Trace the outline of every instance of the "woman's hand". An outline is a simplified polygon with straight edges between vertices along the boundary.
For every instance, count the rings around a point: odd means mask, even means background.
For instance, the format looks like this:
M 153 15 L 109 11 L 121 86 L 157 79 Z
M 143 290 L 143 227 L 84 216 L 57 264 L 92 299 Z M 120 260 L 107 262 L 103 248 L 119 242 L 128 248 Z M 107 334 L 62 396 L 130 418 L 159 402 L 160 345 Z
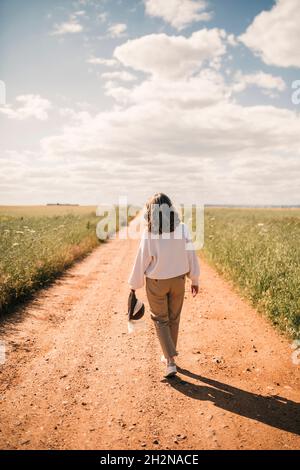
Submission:
M 192 285 L 191 288 L 191 292 L 193 297 L 194 297 L 198 294 L 199 290 L 199 286 L 197 285 Z

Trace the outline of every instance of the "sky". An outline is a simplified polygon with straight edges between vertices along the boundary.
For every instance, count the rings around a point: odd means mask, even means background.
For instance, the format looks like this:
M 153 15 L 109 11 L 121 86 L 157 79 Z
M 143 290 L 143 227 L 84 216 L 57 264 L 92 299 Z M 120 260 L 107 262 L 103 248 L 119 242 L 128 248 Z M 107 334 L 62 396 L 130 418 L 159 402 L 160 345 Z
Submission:
M 179 203 L 214 204 L 300 204 L 300 47 L 299 43 L 300 1 L 294 0 L 122 0 L 0 0 L 0 204 L 80 203 L 87 204 L 116 203 L 120 197 L 127 197 L 129 203 L 141 204 L 155 192 L 164 191 Z

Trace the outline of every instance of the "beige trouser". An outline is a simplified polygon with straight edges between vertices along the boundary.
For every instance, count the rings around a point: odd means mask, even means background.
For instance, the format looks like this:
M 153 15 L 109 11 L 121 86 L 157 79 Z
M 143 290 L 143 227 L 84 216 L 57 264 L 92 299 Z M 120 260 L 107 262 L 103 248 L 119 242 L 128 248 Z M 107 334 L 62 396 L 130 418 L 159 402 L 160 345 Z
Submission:
M 155 324 L 157 335 L 161 345 L 163 353 L 166 358 L 169 358 L 177 355 L 176 347 L 178 335 L 180 316 L 184 299 L 185 285 L 185 275 L 181 275 L 176 277 L 168 279 L 153 279 L 146 277 L 146 291 L 151 313 L 151 317 Z

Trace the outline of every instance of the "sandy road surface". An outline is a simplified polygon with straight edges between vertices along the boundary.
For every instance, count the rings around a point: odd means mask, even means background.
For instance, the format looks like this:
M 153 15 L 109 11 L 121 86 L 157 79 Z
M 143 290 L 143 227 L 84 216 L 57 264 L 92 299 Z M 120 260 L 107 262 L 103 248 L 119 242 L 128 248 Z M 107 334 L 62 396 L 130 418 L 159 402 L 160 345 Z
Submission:
M 77 264 L 50 287 L 40 292 L 35 300 L 28 305 L 7 324 L 2 325 L 0 337 L 7 344 L 7 360 L 0 368 L 0 447 L 7 449 L 55 449 L 126 448 L 215 449 L 223 448 L 240 449 L 300 448 L 300 368 L 292 364 L 290 344 L 236 294 L 232 288 L 202 260 L 201 293 L 194 300 L 190 295 L 188 282 L 179 341 L 179 360 L 180 372 L 175 379 L 163 380 L 163 367 L 159 360 L 160 352 L 151 320 L 147 310 L 147 329 L 134 336 L 128 335 L 125 312 L 128 292 L 127 279 L 138 241 L 132 240 L 112 240 L 98 248 L 84 260 Z

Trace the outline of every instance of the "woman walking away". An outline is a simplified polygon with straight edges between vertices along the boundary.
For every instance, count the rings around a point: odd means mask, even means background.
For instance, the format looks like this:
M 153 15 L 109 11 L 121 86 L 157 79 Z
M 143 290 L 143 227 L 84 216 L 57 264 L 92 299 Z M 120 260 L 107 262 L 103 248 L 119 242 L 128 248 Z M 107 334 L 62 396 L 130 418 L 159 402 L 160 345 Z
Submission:
M 157 193 L 147 202 L 145 217 L 147 224 L 142 236 L 133 268 L 128 281 L 132 291 L 144 287 L 144 275 L 146 279 L 146 291 L 152 318 L 155 324 L 157 334 L 163 353 L 162 360 L 166 365 L 165 377 L 170 377 L 177 373 L 175 358 L 178 354 L 176 349 L 180 317 L 184 298 L 186 274 L 191 281 L 191 291 L 193 296 L 198 295 L 198 284 L 200 271 L 197 257 L 186 225 L 181 223 L 178 215 L 169 197 L 162 193 Z

